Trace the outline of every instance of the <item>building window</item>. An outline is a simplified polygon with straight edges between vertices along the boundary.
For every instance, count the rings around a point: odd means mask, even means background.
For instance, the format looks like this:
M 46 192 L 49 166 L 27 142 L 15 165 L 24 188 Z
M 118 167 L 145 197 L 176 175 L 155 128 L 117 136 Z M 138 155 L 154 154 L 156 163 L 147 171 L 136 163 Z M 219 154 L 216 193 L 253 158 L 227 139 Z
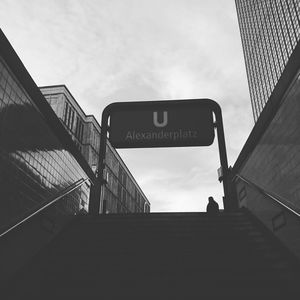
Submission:
M 75 116 L 75 113 L 71 106 L 68 102 L 65 102 L 65 107 L 64 122 L 66 126 L 66 127 L 72 131 L 73 127 L 74 120 Z
M 82 143 L 83 141 L 83 122 L 79 116 L 77 116 L 76 121 L 75 135 L 78 140 Z
M 69 110 L 69 106 L 67 102 L 65 102 L 65 106 L 64 119 L 64 123 L 67 125 L 68 114 Z

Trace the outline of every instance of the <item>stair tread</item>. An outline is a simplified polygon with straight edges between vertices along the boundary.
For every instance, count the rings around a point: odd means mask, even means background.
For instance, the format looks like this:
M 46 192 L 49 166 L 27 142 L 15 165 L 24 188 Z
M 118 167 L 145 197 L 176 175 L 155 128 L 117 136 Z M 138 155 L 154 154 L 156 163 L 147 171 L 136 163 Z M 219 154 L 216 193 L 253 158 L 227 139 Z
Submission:
M 175 300 L 181 295 L 192 299 L 192 292 L 201 296 L 200 288 L 204 291 L 210 291 L 212 297 L 222 296 L 216 286 L 233 299 L 245 299 L 245 291 L 253 297 L 258 293 L 275 298 L 282 292 L 287 294 L 293 273 L 283 253 L 275 247 L 253 222 L 240 212 L 229 214 L 221 213 L 217 216 L 210 217 L 202 213 L 173 213 L 126 215 L 114 215 L 94 217 L 80 216 L 69 226 L 45 249 L 38 254 L 26 268 L 17 276 L 12 284 L 16 293 L 23 288 L 28 295 L 38 293 L 38 288 L 35 292 L 32 285 L 41 287 L 43 291 L 48 290 L 54 295 L 59 292 L 73 295 L 73 299 L 80 295 L 91 295 L 102 286 L 102 293 L 113 296 L 120 294 L 120 289 L 133 300 L 139 296 L 143 299 L 147 289 L 147 296 L 155 298 L 155 294 L 159 289 L 167 299 L 171 294 Z

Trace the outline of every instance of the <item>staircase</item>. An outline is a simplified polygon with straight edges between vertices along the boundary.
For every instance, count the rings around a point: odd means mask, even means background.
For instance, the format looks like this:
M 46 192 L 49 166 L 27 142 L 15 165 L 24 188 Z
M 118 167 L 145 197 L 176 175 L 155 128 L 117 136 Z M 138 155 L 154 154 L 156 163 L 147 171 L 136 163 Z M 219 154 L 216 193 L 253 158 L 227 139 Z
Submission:
M 221 213 L 216 216 L 210 216 L 204 213 L 164 213 L 113 215 L 93 217 L 85 215 L 79 216 L 46 248 L 12 280 L 5 290 L 6 295 L 3 299 L 153 299 L 293 299 L 299 280 L 298 264 L 283 247 L 264 231 L 248 212 L 242 211 L 234 213 Z

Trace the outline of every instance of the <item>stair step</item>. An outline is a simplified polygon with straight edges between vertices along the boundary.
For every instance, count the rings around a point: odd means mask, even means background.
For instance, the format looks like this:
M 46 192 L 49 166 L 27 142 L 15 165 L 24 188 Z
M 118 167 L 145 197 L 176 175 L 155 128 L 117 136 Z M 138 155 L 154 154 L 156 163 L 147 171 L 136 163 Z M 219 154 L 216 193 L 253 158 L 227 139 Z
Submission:
M 298 273 L 293 271 L 291 266 L 282 250 L 277 249 L 275 245 L 244 212 L 236 213 L 221 213 L 217 216 L 209 216 L 203 213 L 170 213 L 107 215 L 97 217 L 79 216 L 46 248 L 37 255 L 31 262 L 16 278 L 9 288 L 17 294 L 28 295 L 42 300 L 41 295 L 49 294 L 54 299 L 99 299 L 101 295 L 105 299 L 228 299 L 290 299 L 287 295 L 291 292 Z

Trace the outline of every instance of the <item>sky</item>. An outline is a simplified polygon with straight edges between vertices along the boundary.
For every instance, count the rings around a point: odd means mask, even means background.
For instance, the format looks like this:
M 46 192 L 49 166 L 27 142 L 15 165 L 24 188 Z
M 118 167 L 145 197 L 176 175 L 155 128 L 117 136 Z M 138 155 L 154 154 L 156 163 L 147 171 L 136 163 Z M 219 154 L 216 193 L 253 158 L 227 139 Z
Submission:
M 228 160 L 229 165 L 233 165 L 245 142 L 254 124 L 250 101 L 240 36 L 234 0 L 42 0 L 1 0 L 0 26 L 34 80 L 38 86 L 65 84 L 86 113 L 93 114 L 100 123 L 102 111 L 108 104 L 118 101 L 135 101 L 209 98 L 218 102 L 222 109 Z M 207 147 L 137 149 L 117 150 L 151 203 L 151 211 L 205 211 L 208 196 L 213 196 L 219 203 L 222 209 L 223 186 L 218 181 L 217 170 L 220 166 L 217 142 L 216 138 L 214 144 Z

